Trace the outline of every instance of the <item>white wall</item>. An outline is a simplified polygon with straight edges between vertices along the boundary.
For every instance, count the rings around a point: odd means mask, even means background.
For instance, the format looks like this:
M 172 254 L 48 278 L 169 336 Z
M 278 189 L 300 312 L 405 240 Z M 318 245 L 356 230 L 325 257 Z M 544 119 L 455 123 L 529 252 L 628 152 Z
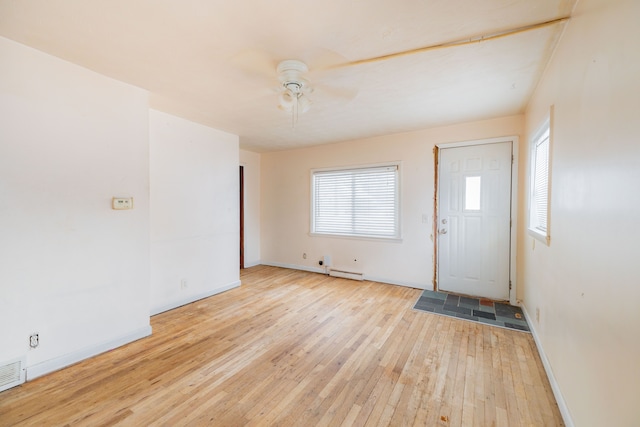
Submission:
M 515 116 L 498 119 L 457 125 L 309 148 L 262 154 L 262 205 L 261 258 L 263 263 L 312 270 L 318 270 L 318 261 L 325 255 L 332 255 L 333 267 L 363 272 L 368 279 L 422 288 L 432 288 L 433 264 L 433 243 L 431 239 L 433 214 L 434 178 L 434 166 L 433 147 L 439 143 L 482 139 L 494 137 L 520 135 L 523 129 L 523 116 Z M 317 168 L 373 164 L 401 160 L 401 216 L 402 242 L 309 236 L 310 212 L 310 169 Z M 428 215 L 428 222 L 422 222 L 423 215 Z M 307 253 L 307 259 L 303 259 L 303 253 Z
M 260 264 L 261 257 L 260 254 L 260 205 L 261 199 L 260 190 L 260 176 L 261 172 L 260 163 L 260 154 L 244 150 L 240 150 L 240 163 L 244 168 L 244 250 L 244 266 L 246 268 Z
M 121 343 L 149 334 L 149 229 L 147 93 L 143 91 L 0 37 L 0 326 L 0 361 L 27 353 L 28 376 L 33 377 Z M 111 207 L 112 196 L 134 197 L 135 209 L 115 212 Z M 40 334 L 40 347 L 29 350 L 28 337 L 33 331 Z
M 156 313 L 170 309 L 207 296 L 215 294 L 239 285 L 239 161 L 238 136 L 223 132 L 151 109 L 149 114 L 151 186 L 151 312 Z
M 568 26 L 551 63 L 528 108 L 526 122 L 528 136 L 541 125 L 551 105 L 555 105 L 552 156 L 552 192 L 550 216 L 551 243 L 548 247 L 526 235 L 523 227 L 520 231 L 519 270 L 525 305 L 572 419 L 579 426 L 640 426 L 640 273 L 638 244 L 640 240 L 640 144 L 637 139 L 640 122 L 640 32 L 640 2 L 633 0 L 581 0 Z M 528 162 L 524 155 L 521 170 L 526 171 Z M 520 210 L 522 219 L 527 217 L 524 203 Z M 540 314 L 539 322 L 535 320 L 536 309 Z M 521 189 L 527 185 L 523 178 Z

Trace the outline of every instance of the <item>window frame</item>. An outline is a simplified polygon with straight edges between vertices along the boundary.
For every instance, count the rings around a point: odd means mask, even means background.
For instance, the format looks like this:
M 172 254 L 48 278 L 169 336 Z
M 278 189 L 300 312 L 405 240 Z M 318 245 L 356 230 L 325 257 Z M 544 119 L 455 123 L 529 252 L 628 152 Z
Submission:
M 529 156 L 529 182 L 528 209 L 527 228 L 529 235 L 549 246 L 551 239 L 550 229 L 551 217 L 551 182 L 552 160 L 553 132 L 553 108 L 551 108 L 550 115 L 532 136 L 530 139 Z M 546 214 L 546 229 L 541 229 L 535 223 L 536 212 L 535 209 L 537 205 L 536 201 L 535 186 L 536 182 L 537 148 L 544 138 L 547 140 L 547 151 Z
M 401 161 L 389 162 L 363 165 L 320 168 L 315 168 L 310 170 L 310 210 L 309 235 L 319 237 L 331 237 L 362 240 L 372 240 L 390 242 L 402 242 L 401 213 Z M 315 199 L 316 195 L 315 186 L 315 175 L 330 172 L 343 172 L 382 168 L 388 168 L 394 166 L 396 175 L 395 184 L 395 206 L 394 210 L 395 228 L 395 235 L 389 236 L 362 234 L 319 232 L 315 230 Z

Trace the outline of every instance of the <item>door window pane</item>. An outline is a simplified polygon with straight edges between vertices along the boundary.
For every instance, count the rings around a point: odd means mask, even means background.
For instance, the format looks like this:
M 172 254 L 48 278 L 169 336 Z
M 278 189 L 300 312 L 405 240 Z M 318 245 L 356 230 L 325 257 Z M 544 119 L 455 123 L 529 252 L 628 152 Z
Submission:
M 481 192 L 481 176 L 467 176 L 465 184 L 465 210 L 480 210 Z

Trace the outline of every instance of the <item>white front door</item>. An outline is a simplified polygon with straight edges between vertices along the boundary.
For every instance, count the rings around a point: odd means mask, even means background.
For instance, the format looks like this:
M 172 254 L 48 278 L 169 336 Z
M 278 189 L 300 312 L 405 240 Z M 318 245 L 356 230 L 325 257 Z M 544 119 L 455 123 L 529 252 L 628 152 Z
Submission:
M 512 142 L 495 143 L 439 149 L 438 228 L 438 289 L 445 291 L 500 300 L 509 300 L 510 249 Z

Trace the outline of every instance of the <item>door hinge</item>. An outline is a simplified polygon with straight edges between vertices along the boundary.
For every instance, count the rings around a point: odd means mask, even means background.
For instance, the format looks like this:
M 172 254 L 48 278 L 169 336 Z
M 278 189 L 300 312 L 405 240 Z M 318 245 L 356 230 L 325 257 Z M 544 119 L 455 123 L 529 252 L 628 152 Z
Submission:
M 511 157 L 512 163 L 513 165 L 514 162 L 514 157 L 513 153 Z
M 512 290 L 512 283 L 513 282 L 509 281 L 509 290 Z

